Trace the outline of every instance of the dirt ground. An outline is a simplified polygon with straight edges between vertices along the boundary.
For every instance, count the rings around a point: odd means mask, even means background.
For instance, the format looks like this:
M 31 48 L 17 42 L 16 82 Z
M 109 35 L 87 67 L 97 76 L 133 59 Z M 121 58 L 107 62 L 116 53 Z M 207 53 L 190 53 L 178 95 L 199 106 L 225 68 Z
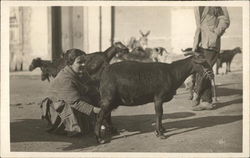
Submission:
M 56 135 L 45 132 L 46 122 L 40 119 L 40 114 L 39 103 L 46 95 L 46 90 L 49 84 L 40 80 L 39 74 L 30 72 L 24 73 L 12 73 L 10 77 L 10 96 L 11 100 L 10 111 L 10 121 L 11 151 L 68 152 L 166 152 L 204 152 L 208 153 L 227 152 L 242 152 L 242 97 L 243 93 L 242 88 L 242 69 L 240 56 L 237 64 L 232 65 L 232 73 L 225 75 L 217 75 L 216 78 L 219 102 L 214 110 L 206 111 L 192 111 L 191 102 L 188 98 L 188 94 L 183 87 L 179 88 L 176 95 L 172 101 L 164 104 L 163 126 L 168 130 L 164 135 L 168 135 L 166 139 L 159 139 L 154 135 L 155 119 L 153 103 L 135 107 L 120 107 L 116 110 L 112 112 L 112 119 L 115 126 L 120 131 L 120 135 L 114 136 L 111 142 L 106 144 L 100 145 L 97 144 L 94 137 L 78 137 L 72 138 L 62 135 Z

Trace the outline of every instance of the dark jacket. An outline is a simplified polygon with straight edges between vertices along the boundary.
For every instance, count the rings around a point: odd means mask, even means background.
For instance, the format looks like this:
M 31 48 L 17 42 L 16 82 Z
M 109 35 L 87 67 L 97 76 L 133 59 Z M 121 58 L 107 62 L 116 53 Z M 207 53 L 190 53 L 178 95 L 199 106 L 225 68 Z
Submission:
M 84 78 L 80 79 L 78 75 L 68 66 L 65 67 L 65 68 L 60 71 L 56 77 L 52 82 L 49 91 L 49 97 L 54 101 L 52 102 L 60 101 L 62 100 L 68 104 L 73 108 L 83 113 L 88 115 L 91 113 L 94 106 L 87 103 L 89 99 L 88 100 L 87 94 L 89 90 L 89 88 L 84 82 Z M 86 79 L 86 83 L 87 81 L 89 79 Z

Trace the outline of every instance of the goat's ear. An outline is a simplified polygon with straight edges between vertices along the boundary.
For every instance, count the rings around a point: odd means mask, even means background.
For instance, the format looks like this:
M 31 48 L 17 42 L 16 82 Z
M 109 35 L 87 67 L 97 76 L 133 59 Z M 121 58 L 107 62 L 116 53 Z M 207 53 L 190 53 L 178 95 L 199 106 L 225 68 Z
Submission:
M 237 47 L 235 48 L 238 52 L 239 53 L 243 52 L 242 51 L 241 47 Z
M 143 37 L 144 35 L 144 34 L 140 29 L 139 32 Z
M 160 47 L 163 55 L 163 52 L 167 53 L 165 54 L 169 54 L 169 53 L 165 48 L 161 47 Z
M 35 59 L 35 60 L 40 61 L 42 60 L 40 59 L 42 58 L 38 57 L 36 58 Z
M 150 34 L 150 30 L 145 34 L 144 35 L 144 36 L 148 36 Z
M 64 58 L 66 52 L 62 51 L 60 57 L 63 58 Z

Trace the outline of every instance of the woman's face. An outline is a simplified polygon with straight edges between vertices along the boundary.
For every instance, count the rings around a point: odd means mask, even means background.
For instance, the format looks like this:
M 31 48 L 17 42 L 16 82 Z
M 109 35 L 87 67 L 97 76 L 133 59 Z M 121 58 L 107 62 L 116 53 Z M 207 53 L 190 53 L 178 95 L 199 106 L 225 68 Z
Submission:
M 83 72 L 84 63 L 83 60 L 82 61 L 79 55 L 75 60 L 73 64 L 71 66 L 74 72 L 78 74 L 79 75 L 81 75 Z

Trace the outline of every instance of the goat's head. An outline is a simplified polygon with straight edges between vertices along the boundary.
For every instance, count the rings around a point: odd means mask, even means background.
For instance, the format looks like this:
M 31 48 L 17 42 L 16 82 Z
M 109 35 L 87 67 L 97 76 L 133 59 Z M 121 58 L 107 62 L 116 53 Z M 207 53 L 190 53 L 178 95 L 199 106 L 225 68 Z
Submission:
M 49 82 L 50 82 L 49 75 L 47 72 L 43 72 L 42 70 L 41 75 L 41 80 L 43 81 L 47 79 L 48 81 Z
M 139 33 L 140 31 L 141 37 L 139 38 L 139 42 L 141 46 L 145 49 L 148 45 L 148 35 L 150 34 L 150 30 L 145 33 L 145 35 L 140 29 Z
M 90 76 L 93 80 L 100 80 L 100 79 L 102 72 L 106 66 L 110 65 L 109 64 L 105 57 L 100 54 L 87 54 L 89 55 L 85 55 L 81 56 L 81 59 L 84 65 L 83 69 L 83 73 Z
M 129 48 L 124 45 L 124 44 L 120 42 L 116 42 L 112 45 L 116 48 L 116 53 L 117 51 L 116 56 L 117 57 L 119 57 L 125 54 L 129 53 Z
M 42 62 L 41 58 L 38 57 L 38 58 L 33 59 L 29 67 L 29 71 L 32 71 L 36 68 L 41 66 L 41 60 Z
M 236 47 L 235 49 L 234 47 L 234 51 L 237 55 L 237 53 L 241 54 L 242 52 L 241 48 L 240 47 Z
M 207 61 L 203 53 L 201 52 L 198 53 L 198 52 L 189 51 L 184 54 L 185 56 L 190 55 L 192 56 L 191 59 L 193 66 L 194 72 L 201 73 L 205 76 L 203 77 L 209 78 L 211 81 L 214 77 L 214 76 L 212 68 Z

